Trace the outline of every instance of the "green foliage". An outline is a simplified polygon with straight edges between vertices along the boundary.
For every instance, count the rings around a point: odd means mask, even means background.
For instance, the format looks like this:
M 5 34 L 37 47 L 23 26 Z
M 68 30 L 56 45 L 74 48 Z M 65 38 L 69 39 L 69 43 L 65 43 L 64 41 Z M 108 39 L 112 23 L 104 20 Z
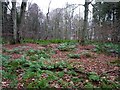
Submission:
M 68 42 L 69 44 L 69 42 L 76 43 L 78 41 L 72 40 L 64 40 L 58 39 L 46 40 L 37 40 L 29 39 L 25 39 L 21 42 L 26 43 L 35 43 L 45 45 L 49 45 L 47 44 L 54 43 L 59 44 L 60 43 L 64 43 Z
M 31 82 L 25 87 L 30 88 L 34 88 L 38 89 L 39 88 L 37 84 L 35 83 L 37 82 Z
M 40 79 L 42 80 L 36 80 L 33 82 L 31 82 L 25 87 L 30 88 L 34 88 L 38 89 L 43 88 L 41 89 L 45 88 L 49 88 L 48 80 L 44 79 Z
M 29 79 L 30 78 L 34 78 L 35 74 L 35 73 L 30 71 L 29 69 L 28 71 L 26 71 L 23 75 L 23 80 Z
M 4 48 L 1 50 L 4 52 L 6 52 L 10 54 L 15 54 L 13 53 L 18 54 L 22 54 L 23 50 L 24 49 L 19 48 L 15 48 L 11 50 L 6 50 L 8 49 Z
M 89 90 L 93 90 L 94 86 L 92 83 L 88 82 L 87 82 L 84 87 L 85 88 Z
M 103 90 L 112 90 L 113 86 L 112 88 L 112 85 L 107 85 L 109 84 L 102 83 L 101 88 Z
M 14 48 L 13 51 L 13 53 L 20 54 L 21 52 L 22 51 L 18 48 Z
M 94 72 L 90 72 L 88 76 L 89 79 L 93 81 L 99 81 L 100 79 L 100 77 Z
M 34 54 L 36 55 L 29 56 L 29 58 L 31 61 L 35 61 L 38 60 L 38 55 Z
M 24 64 L 27 62 L 25 58 L 23 56 L 22 58 L 9 61 L 8 63 L 8 67 L 12 68 L 10 69 L 15 69 L 19 68 Z
M 4 38 L 0 37 L 0 44 L 6 44 L 7 42 Z
M 109 80 L 106 78 L 101 78 L 101 87 L 103 90 L 111 90 L 112 88 L 116 89 L 120 88 L 120 84 L 117 82 L 113 82 Z M 106 88 L 107 89 L 105 89 L 105 88 Z
M 14 74 L 12 70 L 6 70 L 8 71 L 2 70 L 2 79 L 15 80 L 16 80 L 17 76 L 15 73 Z
M 3 43 L 1 36 L 0 38 L 0 44 L 2 44 L 2 41 Z
M 2 65 L 5 66 L 8 64 L 9 60 L 10 57 L 5 55 L 0 54 L 0 60 L 2 60 Z
M 64 72 L 58 72 L 58 76 L 61 78 L 64 76 Z
M 114 54 L 118 53 L 118 44 L 108 43 L 96 43 L 94 44 L 96 48 L 92 50 L 95 52 L 100 52 L 109 53 L 107 54 L 116 53 Z
M 79 59 L 80 58 L 80 54 L 68 54 L 69 59 L 70 58 L 72 58 L 77 59 L 75 58 Z
M 66 73 L 70 75 L 76 76 L 79 74 L 77 73 L 73 70 L 70 70 Z
M 72 69 L 74 67 L 70 64 L 67 64 L 67 69 Z
M 92 57 L 92 54 L 91 56 L 90 52 L 85 51 L 79 54 L 82 56 L 84 56 L 88 58 Z
M 31 50 L 27 51 L 26 55 L 27 53 L 27 56 L 29 56 L 31 61 L 42 60 L 51 58 L 50 57 L 49 53 L 48 55 L 44 50 L 37 50 L 29 49 Z
M 64 81 L 63 79 L 59 79 L 58 82 L 59 84 L 63 86 L 63 88 L 67 88 L 69 85 L 69 83 Z
M 71 58 L 78 59 L 82 56 L 88 57 L 86 58 L 92 57 L 90 53 L 85 51 L 79 54 L 68 54 L 68 57 Z
M 18 59 L 13 59 L 6 55 L 0 55 L 0 59 L 2 59 L 3 69 L 1 71 L 3 75 L 2 78 L 4 80 L 8 80 L 11 82 L 9 86 L 7 86 L 12 88 L 17 87 L 18 80 L 17 82 L 17 80 L 19 75 L 21 75 L 22 81 L 21 79 L 21 83 L 23 83 L 23 87 L 28 88 L 45 88 L 50 87 L 49 84 L 50 83 L 55 82 L 61 86 L 65 88 L 71 87 L 79 87 L 79 85 L 77 86 L 77 83 L 83 84 L 85 88 L 92 88 L 96 86 L 97 85 L 92 85 L 95 83 L 99 83 L 99 87 L 104 88 L 110 87 L 110 86 L 114 88 L 119 88 L 118 82 L 110 82 L 107 78 L 103 79 L 100 78 L 95 72 L 91 72 L 87 74 L 88 76 L 88 78 L 85 75 L 85 78 L 80 76 L 83 74 L 74 71 L 73 67 L 73 63 L 70 63 L 65 60 L 55 61 L 55 62 L 51 60 L 50 55 L 56 53 L 50 49 L 38 50 L 31 49 L 27 51 L 20 51 L 23 49 L 17 48 L 16 48 L 10 51 L 6 49 L 4 52 L 11 52 L 8 54 L 15 53 L 24 52 L 22 57 Z M 69 57 L 72 57 L 77 58 L 82 55 L 84 55 L 87 57 L 91 57 L 89 54 L 89 52 L 83 52 L 79 54 L 68 54 Z M 67 44 L 63 45 L 64 48 L 69 47 L 68 51 L 69 49 L 73 50 L 76 46 L 76 44 L 70 42 L 68 43 L 67 41 Z M 65 75 L 67 75 L 71 77 L 69 82 L 63 79 Z M 86 82 L 85 82 L 86 78 L 90 81 Z M 117 63 L 112 62 L 115 64 Z M 80 67 L 78 70 L 81 69 Z M 56 40 L 55 42 L 57 42 Z
M 29 50 L 25 53 L 29 56 L 33 55 L 37 53 L 37 51 L 33 49 L 31 49 Z
M 18 80 L 16 79 L 10 83 L 10 88 L 15 88 L 17 86 Z
M 71 80 L 76 83 L 79 82 L 83 81 L 84 80 L 77 77 L 72 77 L 72 79 Z
M 39 81 L 37 81 L 39 87 L 42 88 L 48 88 L 49 86 L 48 81 L 46 79 L 42 79 Z
M 60 62 L 54 64 L 54 67 L 57 68 L 66 68 L 68 63 L 64 61 L 60 61 Z
M 104 52 L 105 50 L 105 49 L 100 43 L 99 45 L 95 45 L 96 48 L 92 50 L 95 52 Z
M 99 81 L 99 76 L 95 75 L 91 75 L 90 74 L 89 79 L 95 81 Z
M 54 73 L 50 71 L 49 70 L 50 73 L 47 72 L 47 70 L 44 72 L 49 76 L 46 78 L 48 81 L 53 80 L 58 80 L 59 78 L 60 77 L 56 77 L 58 76 L 54 74 L 56 73 Z
M 59 45 L 58 48 L 59 50 L 64 51 L 68 51 L 72 50 L 76 48 L 76 45 L 73 43 L 63 43 Z
M 7 50 L 6 48 L 2 48 L 2 51 L 3 53 L 8 51 Z
M 116 60 L 109 63 L 111 63 L 112 64 L 120 67 L 120 60 Z

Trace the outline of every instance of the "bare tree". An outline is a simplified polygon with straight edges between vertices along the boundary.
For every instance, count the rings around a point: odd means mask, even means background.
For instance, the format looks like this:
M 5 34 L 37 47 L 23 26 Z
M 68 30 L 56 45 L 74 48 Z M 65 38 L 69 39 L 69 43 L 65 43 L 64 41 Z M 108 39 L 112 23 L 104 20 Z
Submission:
M 50 0 L 48 7 L 48 11 L 46 15 L 46 20 L 45 25 L 46 29 L 45 27 L 46 31 L 46 35 L 45 39 L 48 39 L 49 29 L 49 19 L 50 7 L 52 0 Z

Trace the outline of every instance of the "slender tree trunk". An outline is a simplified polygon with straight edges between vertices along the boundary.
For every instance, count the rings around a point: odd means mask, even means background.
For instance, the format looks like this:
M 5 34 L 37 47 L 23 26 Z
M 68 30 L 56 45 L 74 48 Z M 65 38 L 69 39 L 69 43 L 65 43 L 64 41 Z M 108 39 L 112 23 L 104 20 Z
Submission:
M 27 1 L 23 0 L 22 1 L 21 8 L 19 21 L 18 25 L 17 36 L 17 43 L 20 43 L 22 38 L 21 35 L 22 37 L 22 31 L 20 31 L 20 29 L 22 26 L 22 24 L 24 20 L 25 16 L 25 12 L 27 4 Z
M 17 40 L 17 24 L 16 11 L 16 1 L 15 1 L 13 2 L 12 3 L 12 14 L 13 26 L 13 32 L 14 44 L 16 44 Z
M 46 31 L 46 35 L 45 39 L 48 39 L 49 35 L 50 31 L 49 33 L 49 28 L 50 24 L 49 15 L 51 2 L 50 0 L 48 7 L 48 11 L 46 15 L 46 23 L 45 27 Z
M 0 0 L 0 38 L 2 35 L 2 2 Z
M 2 12 L 1 10 L 2 14 L 2 33 L 6 33 L 6 25 L 5 27 L 7 20 L 7 5 L 9 5 L 5 2 L 2 2 L 1 0 L 2 8 Z M 7 37 L 3 35 L 4 39 L 8 40 L 7 39 Z M 9 40 L 10 40 L 10 39 L 9 38 Z
M 84 4 L 85 9 L 84 14 L 84 24 L 82 32 L 81 45 L 84 45 L 85 44 L 86 34 L 87 29 L 87 25 L 88 21 L 87 23 L 88 19 L 88 8 L 89 2 L 86 2 L 89 0 L 85 0 L 85 6 Z
M 119 40 L 118 47 L 118 59 L 120 59 L 120 42 Z
M 118 35 L 117 39 L 118 47 L 118 58 L 120 61 L 120 20 L 119 18 L 118 24 L 119 24 L 118 28 L 118 32 L 117 37 Z
M 80 7 L 79 9 L 79 26 L 77 35 L 78 39 L 79 44 L 80 43 L 81 37 L 81 29 L 80 25 L 81 27 L 80 18 Z
M 0 39 L 1 39 L 2 33 L 2 2 L 0 0 Z M 2 44 L 0 42 L 0 54 L 2 54 Z M 2 60 L 0 60 L 0 66 L 2 66 Z M 0 77 L 2 77 L 2 71 L 0 74 Z M 2 82 L 2 78 L 0 78 L 0 82 Z M 0 87 L 0 89 L 1 89 L 1 88 Z M 1 40 L 0 40 L 0 41 L 1 41 Z

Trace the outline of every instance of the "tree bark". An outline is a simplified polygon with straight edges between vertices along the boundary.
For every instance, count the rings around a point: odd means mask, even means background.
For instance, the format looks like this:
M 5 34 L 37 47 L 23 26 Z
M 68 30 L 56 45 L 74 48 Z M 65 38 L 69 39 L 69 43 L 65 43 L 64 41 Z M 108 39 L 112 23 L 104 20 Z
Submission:
M 2 2 L 0 0 L 0 38 L 2 35 Z
M 85 6 L 84 15 L 84 23 L 82 33 L 81 41 L 81 45 L 84 45 L 85 44 L 86 34 L 87 29 L 87 25 L 88 21 L 87 23 L 88 19 L 88 10 L 89 2 L 86 2 L 89 0 L 85 0 L 85 3 L 84 8 Z
M 20 43 L 22 38 L 21 35 L 22 37 L 22 31 L 20 31 L 20 29 L 22 26 L 22 24 L 24 20 L 25 16 L 25 12 L 27 4 L 27 1 L 23 0 L 22 1 L 21 8 L 19 21 L 18 24 L 17 37 L 17 43 Z
M 118 49 L 118 59 L 120 59 L 120 42 L 119 40 Z
M 17 40 L 17 24 L 16 11 L 16 2 L 14 2 L 16 1 L 12 2 L 12 14 L 13 26 L 13 32 L 14 44 L 16 44 Z
M 118 41 L 117 39 L 118 43 L 118 59 L 120 59 L 120 26 L 119 25 L 118 28 Z M 119 24 L 120 25 L 120 19 L 119 21 Z
M 45 27 L 46 31 L 46 35 L 45 40 L 47 40 L 49 36 L 50 32 L 49 31 L 49 24 L 50 26 L 49 18 L 50 8 L 51 2 L 50 0 L 48 7 L 48 11 L 46 15 L 46 23 Z
M 2 15 L 2 33 L 6 33 L 6 27 L 5 27 L 7 20 L 7 5 L 9 5 L 5 2 L 2 2 L 1 0 L 2 7 L 1 11 Z

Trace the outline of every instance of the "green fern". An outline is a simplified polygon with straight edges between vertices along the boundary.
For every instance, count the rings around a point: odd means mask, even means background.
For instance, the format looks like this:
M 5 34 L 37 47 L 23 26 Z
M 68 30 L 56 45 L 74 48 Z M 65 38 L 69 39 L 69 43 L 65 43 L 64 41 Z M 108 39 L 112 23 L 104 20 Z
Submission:
M 94 72 L 90 72 L 88 78 L 93 81 L 99 81 L 100 79 L 101 78 L 97 75 L 98 74 Z

